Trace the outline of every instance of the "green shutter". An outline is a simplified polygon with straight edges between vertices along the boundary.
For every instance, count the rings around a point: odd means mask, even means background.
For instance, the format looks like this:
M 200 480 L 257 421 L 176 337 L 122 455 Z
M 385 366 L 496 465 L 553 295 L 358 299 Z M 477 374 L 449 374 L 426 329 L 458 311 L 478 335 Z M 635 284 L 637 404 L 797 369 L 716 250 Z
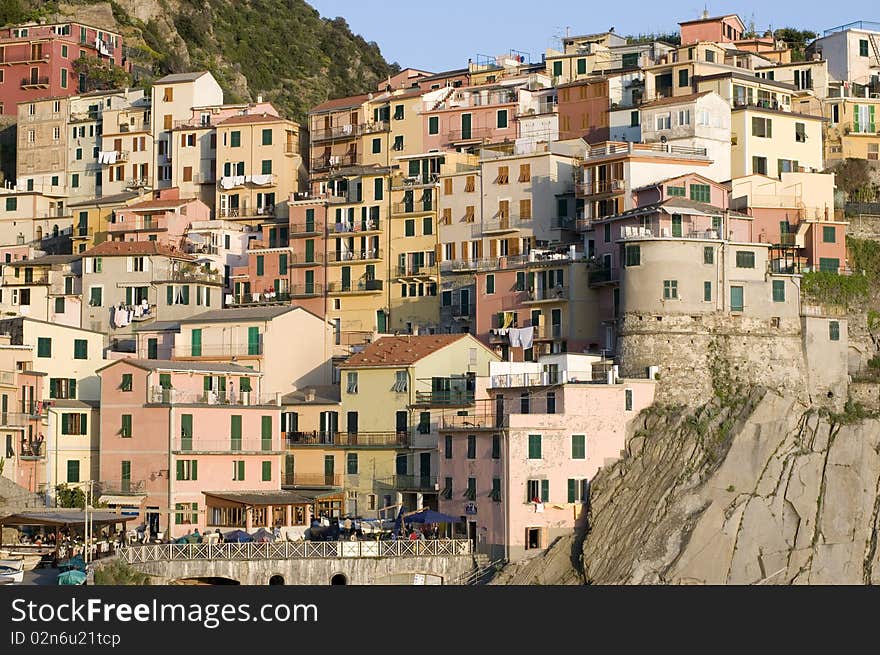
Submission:
M 577 481 L 574 479 L 567 479 L 568 493 L 568 502 L 571 503 L 576 502 L 576 489 Z
M 785 302 L 785 284 L 784 280 L 773 280 L 772 285 L 772 294 L 774 302 Z
M 256 275 L 260 276 L 264 275 L 264 255 L 256 255 Z
M 240 131 L 231 131 L 231 147 L 240 147 Z
M 181 414 L 181 450 L 188 451 L 192 449 L 193 423 L 193 415 L 189 414 Z
M 529 459 L 542 459 L 541 435 L 529 435 L 528 440 L 528 445 Z
M 190 286 L 185 284 L 182 288 L 182 297 L 183 301 L 182 304 L 189 305 L 189 296 Z
M 61 414 L 61 434 L 64 435 L 70 434 L 69 421 L 71 415 L 67 414 Z
M 711 302 L 712 298 L 712 285 L 711 281 L 704 281 L 704 302 Z
M 260 335 L 258 327 L 248 327 L 248 355 L 260 355 Z
M 166 288 L 166 304 L 170 306 L 173 305 L 174 299 L 174 292 L 173 285 L 168 285 Z
M 585 459 L 585 435 L 572 435 L 572 459 Z
M 236 451 L 240 451 L 242 446 L 241 442 L 242 436 L 242 419 L 241 415 L 231 415 L 231 424 L 230 428 L 231 434 L 231 450 Z
M 121 415 L 121 436 L 125 438 L 132 438 L 132 415 Z
M 68 399 L 76 399 L 76 391 L 77 393 L 76 384 L 76 379 L 72 378 L 68 380 Z
M 264 128 L 262 131 L 262 145 L 266 146 L 267 145 L 272 145 L 273 140 L 272 139 L 272 128 Z
M 87 350 L 88 352 L 88 344 L 87 340 L 78 339 L 74 341 L 74 359 L 87 359 L 88 357 Z
M 184 460 L 176 460 L 176 480 L 181 481 L 179 480 L 184 480 Z
M 840 327 L 838 321 L 829 321 L 829 339 L 832 341 L 839 341 L 840 337 Z
M 38 337 L 38 357 L 43 357 L 50 358 L 52 355 L 52 347 L 51 349 L 52 342 L 51 338 Z
M 545 479 L 541 481 L 541 499 L 543 503 L 549 502 L 549 480 Z
M 245 481 L 245 463 L 243 460 L 237 462 L 237 477 L 239 481 Z
M 191 355 L 196 357 L 201 356 L 202 352 L 202 329 L 192 329 L 191 334 Z
M 305 243 L 305 263 L 315 262 L 315 243 L 313 239 L 308 239 Z
M 262 450 L 267 451 L 272 449 L 272 443 L 273 423 L 272 416 L 263 416 L 261 424 L 261 444 Z
M 272 461 L 262 461 L 262 481 L 271 481 L 272 477 L 271 473 L 272 473 Z
M 67 481 L 71 483 L 79 482 L 80 480 L 79 476 L 80 470 L 80 462 L 77 460 L 68 460 L 67 465 Z

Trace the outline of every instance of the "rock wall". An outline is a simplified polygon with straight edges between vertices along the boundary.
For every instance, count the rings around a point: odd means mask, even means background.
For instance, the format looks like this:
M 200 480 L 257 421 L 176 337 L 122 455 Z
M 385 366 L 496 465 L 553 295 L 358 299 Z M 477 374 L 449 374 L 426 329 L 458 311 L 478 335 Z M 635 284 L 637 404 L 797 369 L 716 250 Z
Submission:
M 627 457 L 601 471 L 591 485 L 590 529 L 583 546 L 583 565 L 586 582 L 606 584 L 789 584 L 880 584 L 880 553 L 877 548 L 878 514 L 880 510 L 880 419 L 851 422 L 804 405 L 797 397 L 754 389 L 748 396 L 731 398 L 725 406 L 715 401 L 695 411 L 657 407 L 643 413 L 627 445 Z
M 849 224 L 847 227 L 847 236 L 861 238 L 880 239 L 880 216 L 862 214 L 854 216 L 847 217 Z
M 852 401 L 861 404 L 867 411 L 880 411 L 880 382 L 852 382 L 849 388 L 849 396 Z

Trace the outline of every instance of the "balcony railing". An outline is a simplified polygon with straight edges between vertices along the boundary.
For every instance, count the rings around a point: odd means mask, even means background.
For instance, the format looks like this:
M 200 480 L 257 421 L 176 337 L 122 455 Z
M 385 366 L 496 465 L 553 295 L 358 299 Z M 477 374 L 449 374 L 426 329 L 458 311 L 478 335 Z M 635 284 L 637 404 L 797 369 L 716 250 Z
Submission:
M 352 138 L 363 135 L 384 132 L 390 130 L 390 124 L 386 121 L 379 121 L 360 124 L 350 124 L 334 126 L 327 128 L 323 128 L 312 131 L 309 136 L 312 142 L 338 139 L 341 140 Z
M 526 296 L 522 302 L 550 302 L 567 300 L 569 296 L 569 289 L 568 285 L 557 285 L 556 287 L 550 288 L 537 288 L 527 292 Z
M 282 486 L 313 487 L 342 487 L 344 482 L 344 476 L 340 473 L 303 473 L 295 472 L 292 474 L 286 473 L 282 475 Z
M 254 356 L 258 356 L 263 354 L 263 345 L 260 343 L 237 343 L 235 344 L 211 345 L 196 345 L 195 347 L 190 344 L 185 344 L 175 345 L 173 351 L 174 357 L 222 357 L 245 356 L 249 355 Z
M 588 272 L 588 283 L 591 285 L 595 285 L 613 282 L 617 280 L 617 270 L 613 268 L 599 268 Z
M 315 222 L 303 223 L 290 224 L 289 229 L 289 233 L 291 236 L 310 235 L 320 234 L 324 230 L 323 225 Z
M 325 155 L 312 159 L 311 164 L 311 170 L 316 171 L 327 170 L 331 168 L 356 165 L 358 162 L 358 152 L 349 152 L 342 155 Z
M 336 282 L 328 282 L 327 287 L 328 293 L 364 293 L 382 291 L 384 287 L 383 281 L 374 279 L 368 280 L 361 279 L 351 282 L 345 283 L 340 281 Z
M 104 480 L 95 482 L 94 491 L 96 495 L 116 495 L 139 494 L 145 492 L 145 482 L 142 480 Z
M 189 453 L 256 453 L 279 452 L 278 445 L 271 439 L 264 439 L 256 437 L 245 437 L 238 439 L 227 437 L 223 439 L 198 439 L 182 437 L 176 437 L 172 444 L 172 450 L 176 452 Z
M 408 431 L 392 432 L 345 432 L 313 431 L 311 432 L 288 432 L 283 435 L 288 446 L 315 445 L 356 447 L 406 447 L 409 443 Z
M 27 441 L 22 441 L 20 444 L 20 449 L 19 454 L 20 458 L 27 460 L 34 460 L 46 458 L 46 451 L 45 442 Z
M 480 140 L 491 136 L 494 128 L 488 127 L 474 127 L 468 130 L 450 130 L 448 133 L 449 142 L 465 141 L 472 140 Z
M 377 231 L 381 230 L 380 220 L 370 219 L 365 221 L 356 221 L 352 223 L 347 222 L 333 223 L 328 224 L 327 230 L 329 234 L 344 234 Z
M 200 392 L 179 390 L 154 386 L 149 389 L 148 403 L 157 404 L 198 404 L 244 406 L 265 406 L 278 404 L 278 397 L 274 394 L 260 394 L 255 391 L 243 391 L 237 390 L 233 392 L 221 391 L 206 391 Z
M 170 269 L 164 268 L 154 271 L 153 280 L 156 282 L 180 282 L 203 283 L 211 283 L 220 284 L 224 283 L 224 275 L 218 272 L 207 271 L 203 268 L 198 267 L 190 268 L 174 268 Z
M 420 174 L 412 176 L 396 176 L 391 179 L 391 188 L 394 190 L 399 190 L 422 186 L 428 186 L 436 184 L 439 180 L 439 173 L 429 173 L 427 174 Z
M 324 292 L 323 285 L 317 283 L 315 284 L 292 285 L 290 289 L 290 296 L 293 298 L 297 298 L 321 296 Z
M 328 252 L 327 259 L 329 263 L 339 263 L 361 261 L 369 261 L 382 259 L 383 251 L 379 249 L 367 249 L 363 250 L 358 250 L 339 252 Z
M 274 216 L 275 206 L 264 206 L 252 207 L 245 204 L 239 207 L 222 207 L 217 210 L 217 214 L 218 218 L 242 218 L 259 217 Z
M 432 405 L 466 405 L 474 403 L 474 392 L 463 390 L 451 390 L 447 391 L 436 391 L 416 392 L 415 400 L 417 404 Z
M 609 143 L 600 147 L 592 147 L 586 155 L 586 159 L 592 159 L 610 156 L 630 153 L 634 155 L 656 153 L 666 153 L 695 156 L 701 156 L 705 157 L 707 152 L 706 148 L 697 148 L 686 146 L 673 145 L 666 143 Z
M 609 193 L 624 191 L 625 184 L 623 180 L 598 180 L 594 182 L 585 182 L 576 184 L 576 194 L 582 196 Z
M 526 387 L 549 386 L 567 383 L 569 380 L 566 371 L 546 372 L 507 374 L 495 375 L 491 376 L 490 388 L 505 388 Z
M 292 296 L 290 292 L 273 292 L 238 294 L 233 295 L 232 300 L 228 305 L 232 306 L 263 305 L 271 305 L 286 304 L 291 300 Z
M 31 88 L 48 87 L 50 83 L 50 78 L 47 76 L 32 76 L 28 77 L 22 78 L 21 83 L 21 88 Z
M 441 306 L 441 314 L 450 315 L 453 317 L 470 317 L 474 315 L 475 305 L 471 304 L 455 304 L 453 305 Z
M 410 202 L 397 202 L 392 204 L 392 213 L 395 215 L 401 215 L 430 212 L 434 211 L 434 202 L 421 200 Z
M 400 277 L 416 277 L 433 276 L 437 274 L 437 269 L 436 265 L 432 264 L 421 266 L 410 264 L 403 266 L 399 265 L 395 267 L 396 275 Z
M 398 490 L 405 491 L 437 491 L 438 480 L 437 476 L 425 475 L 426 476 L 416 475 L 394 475 L 392 481 L 393 487 Z
M 13 275 L 7 272 L 3 275 L 3 286 L 10 286 L 48 285 L 50 281 L 48 272 L 41 272 L 37 274 L 32 274 L 28 275 L 26 271 L 18 276 Z M 17 268 L 18 272 L 24 269 Z
M 486 408 L 481 408 L 471 411 L 446 415 L 440 417 L 439 425 L 441 430 L 457 431 L 458 430 L 489 430 L 502 429 L 508 425 L 508 415 L 506 411 L 498 414 Z

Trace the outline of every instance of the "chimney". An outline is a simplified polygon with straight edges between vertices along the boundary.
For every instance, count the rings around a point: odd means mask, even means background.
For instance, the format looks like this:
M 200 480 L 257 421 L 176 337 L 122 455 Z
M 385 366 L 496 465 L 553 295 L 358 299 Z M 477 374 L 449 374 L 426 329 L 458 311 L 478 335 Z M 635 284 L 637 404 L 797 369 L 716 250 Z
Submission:
M 263 101 L 263 97 L 260 93 L 258 96 L 257 94 L 257 103 L 262 103 Z
M 316 397 L 316 393 L 314 388 L 309 388 L 305 390 L 305 398 L 306 402 L 312 402 L 314 401 Z

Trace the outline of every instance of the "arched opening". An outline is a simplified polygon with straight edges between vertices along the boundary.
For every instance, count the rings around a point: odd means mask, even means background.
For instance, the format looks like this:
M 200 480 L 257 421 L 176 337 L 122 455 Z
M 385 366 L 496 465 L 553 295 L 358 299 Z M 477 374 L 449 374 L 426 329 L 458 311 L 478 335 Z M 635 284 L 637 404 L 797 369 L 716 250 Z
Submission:
M 285 585 L 285 581 L 283 576 L 277 574 L 270 577 L 268 585 L 272 586 L 277 585 Z
M 52 234 L 53 238 L 57 238 L 59 235 L 59 226 L 55 223 L 52 230 Z
M 36 231 L 36 240 L 39 241 L 43 239 L 43 230 L 41 226 L 37 226 Z
M 348 580 L 345 574 L 341 573 L 337 573 L 332 576 L 330 582 L 330 586 L 344 585 L 348 585 Z

